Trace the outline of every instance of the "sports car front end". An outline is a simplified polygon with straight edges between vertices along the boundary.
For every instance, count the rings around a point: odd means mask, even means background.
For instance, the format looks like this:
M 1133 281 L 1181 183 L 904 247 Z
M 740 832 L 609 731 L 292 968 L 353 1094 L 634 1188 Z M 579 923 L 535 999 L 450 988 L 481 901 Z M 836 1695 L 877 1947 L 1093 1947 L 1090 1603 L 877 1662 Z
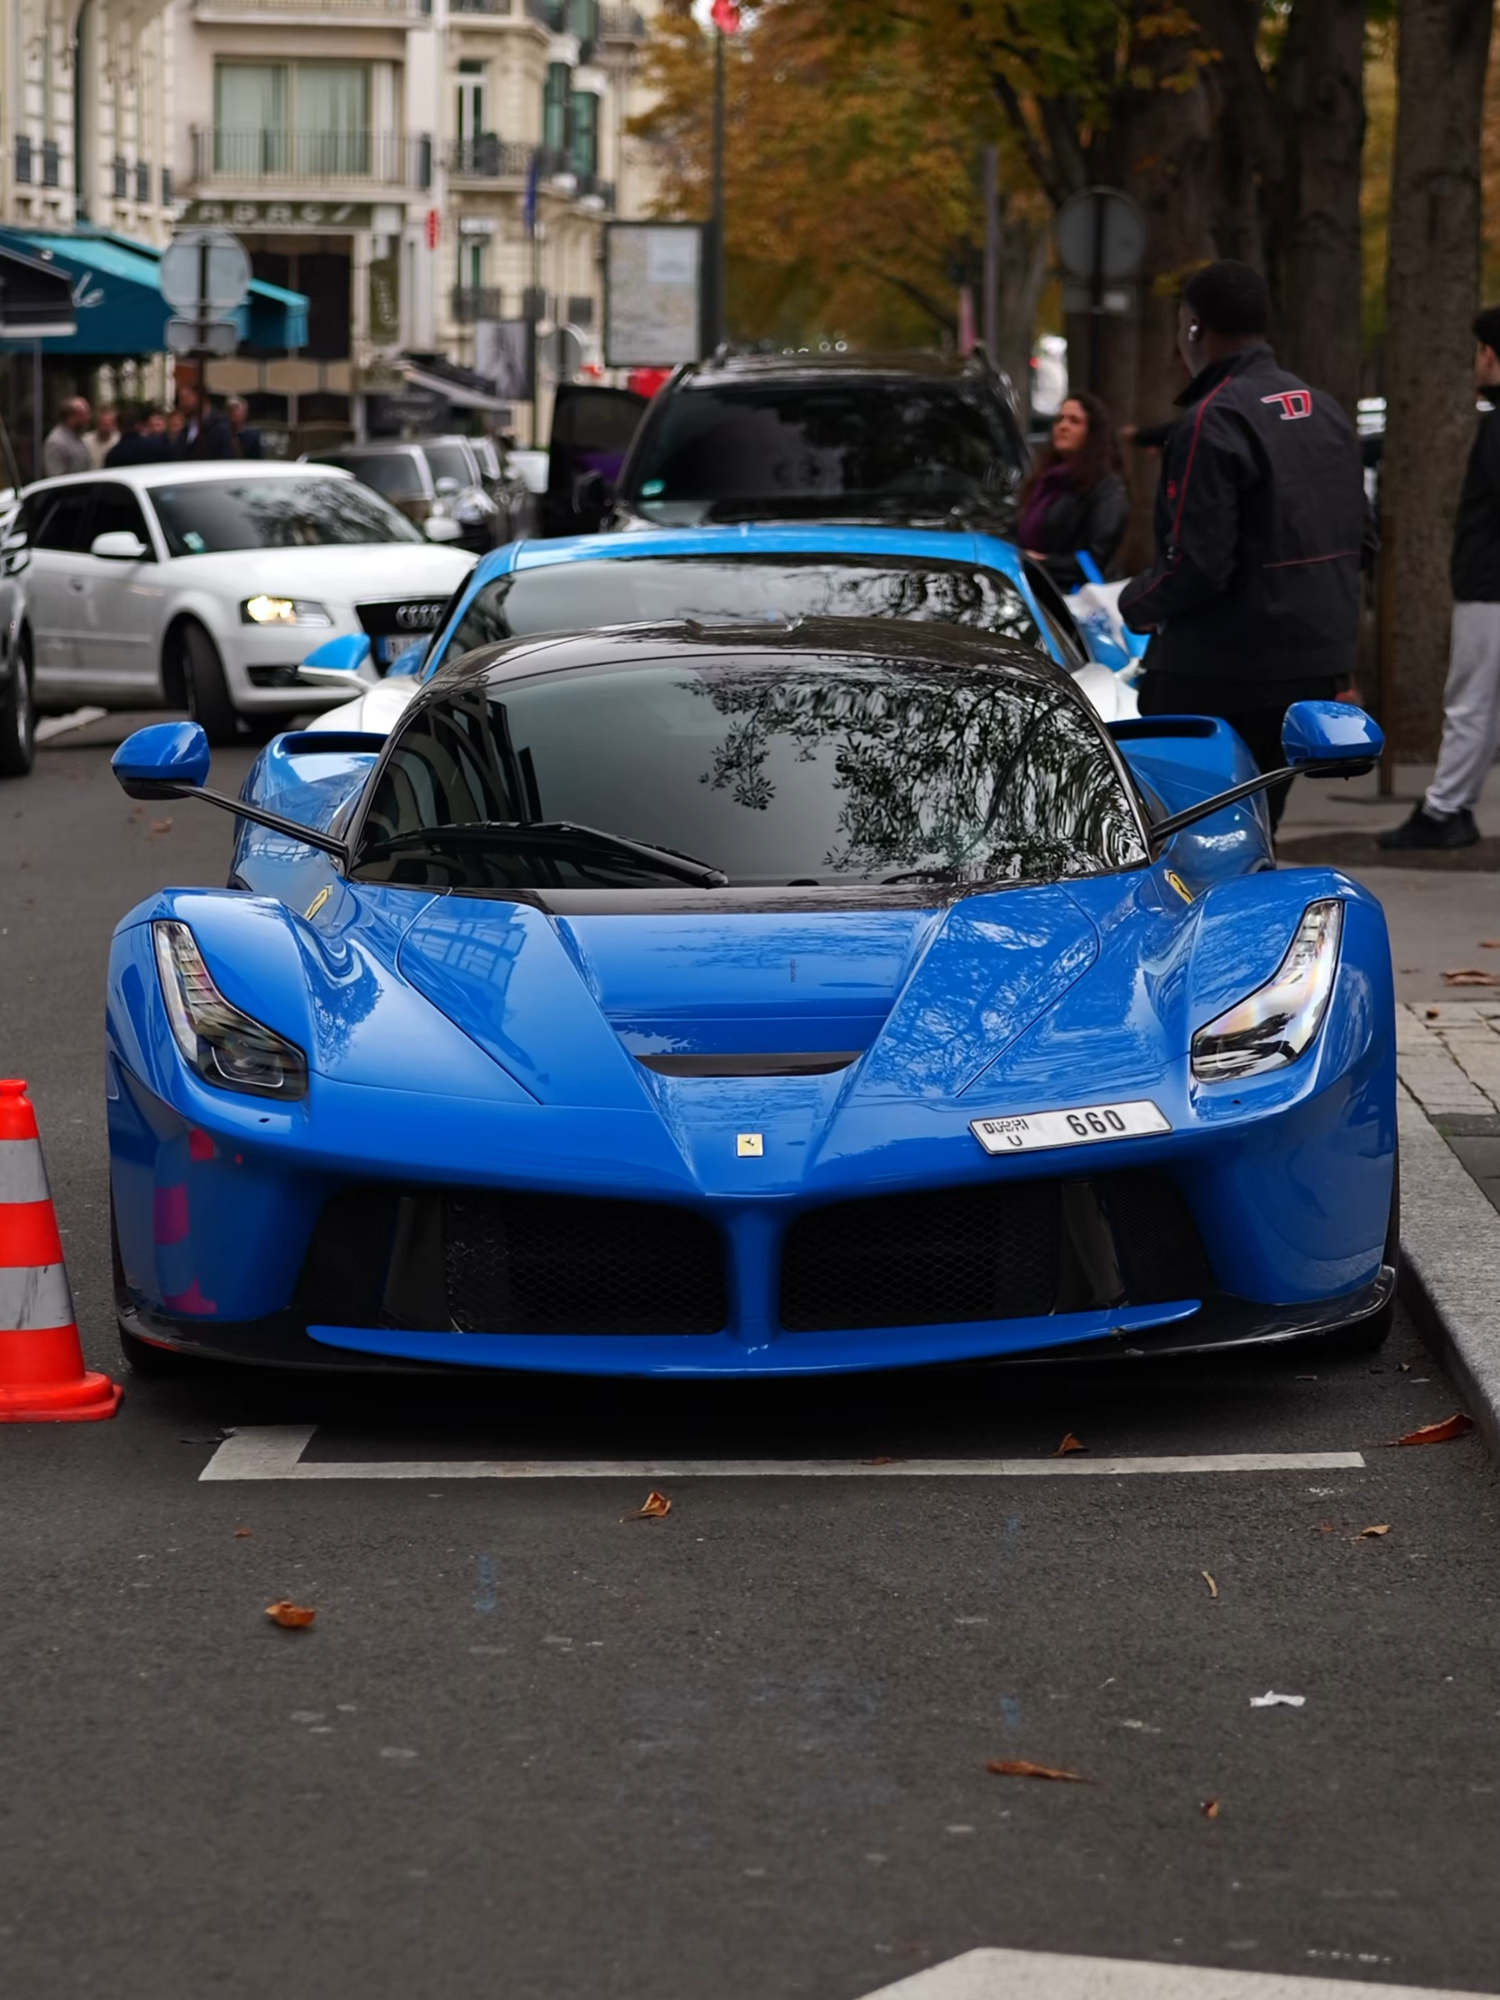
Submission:
M 458 1366 L 685 1376 L 793 1374 L 1054 1353 L 1180 1350 L 1377 1324 L 1390 1298 L 1394 1160 L 1393 1010 L 1383 917 L 1372 897 L 1333 871 L 1231 872 L 1198 888 L 1144 847 L 1116 759 L 1075 693 L 1030 655 L 1014 667 L 1033 772 L 1009 834 L 1004 789 L 978 801 L 985 837 L 1033 858 L 1011 881 L 921 863 L 935 840 L 968 841 L 938 723 L 990 763 L 1003 752 L 962 673 L 892 665 L 889 627 L 858 667 L 804 674 L 776 639 L 765 672 L 719 666 L 636 631 L 620 639 L 590 684 L 617 711 L 592 737 L 621 785 L 639 786 L 648 737 L 629 735 L 627 709 L 651 723 L 658 791 L 683 755 L 702 793 L 693 844 L 747 815 L 731 878 L 710 881 L 681 846 L 621 845 L 573 815 L 556 750 L 578 713 L 567 644 L 509 652 L 503 676 L 458 675 L 424 695 L 356 797 L 351 866 L 270 894 L 291 844 L 276 835 L 238 863 L 262 894 L 172 890 L 132 913 L 117 933 L 110 979 L 108 1078 L 122 1324 L 132 1341 L 247 1360 L 338 1366 Z M 774 845 L 821 771 L 879 862 L 812 880 Z M 463 743 L 488 743 L 501 784 L 535 785 L 559 811 L 402 824 L 403 801 L 440 782 L 452 815 Z M 917 816 L 885 817 L 893 760 L 916 779 Z M 811 815 L 792 848 L 831 855 L 827 823 Z M 1046 868 L 1028 845 L 1040 826 L 1055 846 Z

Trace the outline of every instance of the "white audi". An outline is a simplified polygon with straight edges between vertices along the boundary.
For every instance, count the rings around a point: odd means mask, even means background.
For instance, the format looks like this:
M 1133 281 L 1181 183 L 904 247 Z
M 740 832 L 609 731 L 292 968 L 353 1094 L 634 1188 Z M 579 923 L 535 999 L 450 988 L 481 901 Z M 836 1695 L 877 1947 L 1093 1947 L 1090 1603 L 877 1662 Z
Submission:
M 259 736 L 276 732 L 296 714 L 325 709 L 348 698 L 349 687 L 301 670 L 306 656 L 329 638 L 362 633 L 370 640 L 372 682 L 390 659 L 435 626 L 474 558 L 433 541 L 446 538 L 452 523 L 428 523 L 429 538 L 347 473 L 320 467 L 206 461 L 138 466 L 39 482 L 28 488 L 0 546 L 0 569 L 23 586 L 25 604 L 19 650 L 36 709 L 186 707 L 215 743 L 233 741 L 243 725 Z

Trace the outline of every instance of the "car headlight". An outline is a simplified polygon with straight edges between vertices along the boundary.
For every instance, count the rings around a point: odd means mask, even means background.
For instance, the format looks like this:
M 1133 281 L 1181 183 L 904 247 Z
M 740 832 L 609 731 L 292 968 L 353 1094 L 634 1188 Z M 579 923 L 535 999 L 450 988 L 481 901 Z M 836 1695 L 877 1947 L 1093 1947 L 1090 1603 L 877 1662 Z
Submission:
M 1300 1056 L 1316 1037 L 1327 1009 L 1338 962 L 1343 913 L 1342 901 L 1328 900 L 1309 905 L 1281 963 L 1272 979 L 1198 1031 L 1192 1039 L 1192 1071 L 1200 1081 L 1215 1081 L 1250 1076 L 1290 1063 Z
M 334 623 L 333 616 L 321 602 L 260 594 L 240 603 L 241 622 L 264 626 L 269 625 L 327 627 Z
M 156 961 L 171 1030 L 186 1062 L 207 1081 L 218 1086 L 264 1096 L 294 1099 L 306 1096 L 307 1064 L 302 1050 L 230 1004 L 216 988 L 188 926 L 176 921 L 155 921 L 152 927 Z

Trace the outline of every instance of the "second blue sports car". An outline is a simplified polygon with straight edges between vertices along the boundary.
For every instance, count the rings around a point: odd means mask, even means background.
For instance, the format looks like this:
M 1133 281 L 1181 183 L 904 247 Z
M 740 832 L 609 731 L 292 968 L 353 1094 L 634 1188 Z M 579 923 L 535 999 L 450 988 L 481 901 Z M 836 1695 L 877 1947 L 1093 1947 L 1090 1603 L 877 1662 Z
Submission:
M 684 623 L 509 640 L 440 665 L 386 739 L 309 733 L 276 739 L 247 783 L 230 886 L 163 890 L 121 921 L 108 974 L 106 1064 L 119 1312 L 127 1353 L 144 1367 L 181 1353 L 330 1366 L 451 1365 L 673 1375 L 790 1374 L 1049 1352 L 1130 1353 L 1315 1336 L 1378 1340 L 1391 1311 L 1396 1233 L 1394 1024 L 1389 953 L 1380 905 L 1334 870 L 1273 868 L 1257 773 L 1232 730 L 1198 717 L 1104 724 L 1067 675 L 1034 650 L 925 623 L 806 620 L 704 630 Z M 163 722 L 123 744 L 115 770 L 133 797 L 204 795 L 209 752 L 196 725 Z M 1311 702 L 1287 713 L 1287 766 L 1327 776 L 1369 767 L 1380 732 L 1349 705 Z

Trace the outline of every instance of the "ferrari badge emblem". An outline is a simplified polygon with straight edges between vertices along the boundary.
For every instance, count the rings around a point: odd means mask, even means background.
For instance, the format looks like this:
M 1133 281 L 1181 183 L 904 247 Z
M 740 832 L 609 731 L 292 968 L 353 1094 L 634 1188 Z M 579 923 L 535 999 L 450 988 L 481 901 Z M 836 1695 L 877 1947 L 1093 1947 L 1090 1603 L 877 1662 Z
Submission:
M 738 1158 L 758 1158 L 763 1156 L 763 1135 L 758 1132 L 738 1133 L 736 1148 Z

